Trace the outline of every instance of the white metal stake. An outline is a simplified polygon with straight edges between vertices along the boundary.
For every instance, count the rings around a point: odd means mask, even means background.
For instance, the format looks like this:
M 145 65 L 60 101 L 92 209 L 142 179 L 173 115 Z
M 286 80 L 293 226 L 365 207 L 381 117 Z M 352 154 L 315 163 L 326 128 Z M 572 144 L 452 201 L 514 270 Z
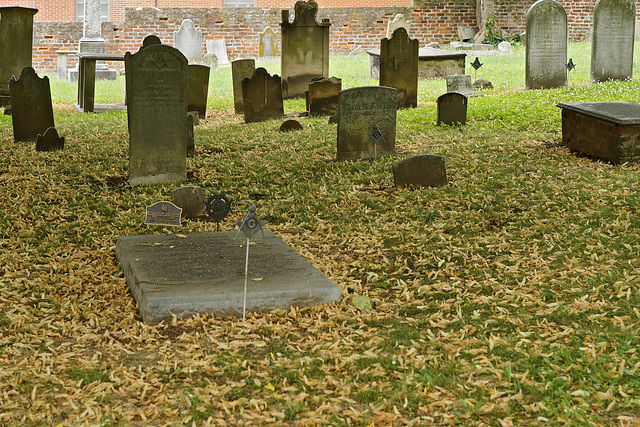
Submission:
M 244 291 L 243 300 L 243 322 L 245 322 L 246 316 L 246 297 L 247 293 L 248 271 L 249 249 L 250 240 L 247 236 L 246 245 L 247 247 L 246 252 L 245 273 Z

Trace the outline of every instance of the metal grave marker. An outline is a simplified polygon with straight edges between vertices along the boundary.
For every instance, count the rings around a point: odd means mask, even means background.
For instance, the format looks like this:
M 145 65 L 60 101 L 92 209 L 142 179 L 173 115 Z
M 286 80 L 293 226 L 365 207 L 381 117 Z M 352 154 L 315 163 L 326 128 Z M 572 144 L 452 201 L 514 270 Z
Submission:
M 170 202 L 166 201 L 161 201 L 146 207 L 145 224 L 149 225 L 170 226 L 181 226 L 181 217 L 182 209 Z

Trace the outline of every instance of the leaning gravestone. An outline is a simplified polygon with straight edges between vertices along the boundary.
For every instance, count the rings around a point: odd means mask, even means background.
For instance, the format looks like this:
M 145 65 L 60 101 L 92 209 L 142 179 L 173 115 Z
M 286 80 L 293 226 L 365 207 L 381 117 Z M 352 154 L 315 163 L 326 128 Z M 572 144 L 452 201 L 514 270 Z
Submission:
M 278 36 L 271 27 L 267 27 L 259 36 L 259 49 L 258 58 L 269 58 L 277 56 L 278 40 Z
M 338 107 L 338 101 L 339 93 L 342 89 L 342 84 L 341 79 L 334 77 L 329 78 L 318 78 L 313 80 L 309 85 L 309 89 L 307 97 L 307 108 L 311 116 L 319 115 L 332 115 L 337 113 Z
M 188 64 L 186 58 L 179 50 L 163 44 L 144 47 L 134 54 L 127 52 L 125 56 L 125 63 L 127 92 L 128 122 L 130 137 L 129 161 L 130 165 L 129 179 L 131 185 L 150 184 L 186 180 L 187 134 L 187 106 Z
M 225 66 L 229 64 L 226 43 L 225 39 L 212 39 L 205 42 L 207 51 L 207 55 L 213 55 L 216 59 L 216 64 L 219 66 Z
M 603 82 L 609 80 L 628 80 L 632 79 L 636 7 L 634 0 L 598 0 L 594 7 L 594 29 L 593 33 L 590 77 L 591 83 Z
M 282 10 L 281 35 L 282 39 L 281 54 L 282 91 L 284 98 L 303 97 L 313 77 L 328 77 L 329 71 L 329 30 L 330 24 L 329 19 L 323 19 L 322 23 L 316 22 L 316 15 L 318 11 L 318 5 L 316 1 L 311 0 L 307 1 L 297 1 L 294 8 L 295 14 L 293 23 L 289 22 L 289 10 Z
M 448 183 L 444 157 L 436 155 L 418 155 L 397 162 L 393 164 L 394 185 L 398 187 L 407 187 L 411 186 L 426 187 L 435 187 L 445 185 Z
M 252 77 L 255 72 L 255 59 L 239 59 L 231 62 L 234 100 L 234 108 L 236 114 L 242 114 L 244 111 L 242 89 L 242 82 L 244 79 Z
M 10 101 L 10 93 L 8 83 L 12 76 L 19 76 L 24 67 L 32 67 L 33 39 L 33 26 L 34 16 L 38 11 L 38 9 L 24 7 L 12 6 L 10 7 L 0 7 L 0 106 L 8 105 Z
M 35 139 L 38 134 L 44 134 L 48 128 L 54 127 L 54 121 L 49 80 L 47 76 L 39 78 L 32 67 L 24 67 L 18 81 L 13 75 L 9 82 L 12 117 L 14 136 L 14 141 L 25 141 Z
M 409 35 L 410 29 L 410 22 L 407 21 L 403 14 L 396 14 L 394 18 L 388 22 L 386 37 L 390 39 L 395 31 L 399 28 L 404 28 Z
M 197 30 L 192 20 L 188 19 L 184 19 L 178 31 L 174 32 L 174 47 L 181 51 L 187 59 L 189 63 L 198 62 L 202 62 L 202 31 Z
M 188 111 L 197 111 L 199 118 L 205 119 L 206 115 L 206 110 L 208 94 L 208 86 L 210 73 L 210 69 L 207 65 L 193 64 L 189 64 L 188 97 Z
M 59 136 L 55 127 L 49 127 L 44 134 L 38 134 L 36 138 L 36 151 L 42 152 L 43 151 L 50 151 L 63 150 L 65 138 Z
M 390 39 L 384 37 L 381 42 L 380 57 L 380 86 L 393 87 L 398 90 L 398 108 L 417 108 L 418 70 L 418 57 L 419 43 L 417 39 L 410 39 L 405 28 L 400 28 L 395 31 Z
M 463 125 L 466 123 L 467 109 L 467 97 L 462 94 L 454 92 L 450 92 L 440 96 L 437 100 L 437 125 L 445 124 L 448 125 Z
M 530 7 L 526 16 L 526 28 L 527 38 L 525 59 L 526 89 L 547 89 L 568 86 L 566 65 L 567 59 L 567 17 L 566 12 L 562 5 L 554 0 L 539 0 Z
M 206 191 L 204 188 L 195 186 L 183 186 L 172 191 L 172 203 L 174 204 L 182 209 L 182 217 L 189 219 L 198 219 L 206 216 Z
M 396 88 L 373 86 L 352 88 L 341 91 L 339 95 L 337 142 L 337 160 L 370 159 L 385 155 L 395 154 L 395 146 L 397 103 L 398 94 Z
M 447 87 L 447 92 L 455 92 L 460 93 L 468 97 L 472 95 L 473 89 L 470 75 L 450 75 L 446 77 Z
M 280 76 L 276 75 L 271 76 L 265 68 L 258 68 L 251 78 L 245 78 L 242 82 L 242 89 L 244 116 L 245 123 L 259 122 L 271 119 L 281 118 L 284 116 L 283 101 Z

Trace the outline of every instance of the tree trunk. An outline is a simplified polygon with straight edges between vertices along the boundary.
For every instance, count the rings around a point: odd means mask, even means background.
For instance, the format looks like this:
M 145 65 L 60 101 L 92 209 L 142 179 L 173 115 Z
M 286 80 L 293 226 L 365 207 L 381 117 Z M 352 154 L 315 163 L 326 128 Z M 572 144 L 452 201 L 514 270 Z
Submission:
M 495 0 L 476 0 L 476 16 L 479 30 L 473 40 L 477 43 L 481 43 L 485 40 L 486 34 L 486 24 L 490 19 L 494 19 L 495 11 Z

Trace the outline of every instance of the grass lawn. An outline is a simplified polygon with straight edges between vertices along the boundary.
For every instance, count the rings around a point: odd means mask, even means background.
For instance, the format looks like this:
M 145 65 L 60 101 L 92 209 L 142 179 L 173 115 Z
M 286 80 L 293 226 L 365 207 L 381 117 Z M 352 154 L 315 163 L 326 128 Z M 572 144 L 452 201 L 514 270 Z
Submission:
M 67 143 L 63 152 L 38 153 L 33 142 L 14 142 L 10 117 L 0 115 L 0 425 L 365 425 L 637 425 L 640 421 L 640 165 L 614 165 L 580 156 L 561 146 L 560 102 L 622 100 L 640 103 L 639 45 L 633 81 L 588 85 L 590 45 L 570 44 L 569 55 L 577 65 L 566 89 L 524 91 L 524 51 L 518 47 L 511 56 L 484 56 L 477 76 L 490 79 L 496 88 L 470 100 L 466 127 L 436 127 L 436 98 L 447 90 L 444 80 L 419 82 L 419 109 L 398 111 L 396 156 L 371 161 L 335 162 L 336 127 L 323 118 L 302 118 L 302 132 L 279 133 L 280 120 L 247 125 L 233 113 L 230 67 L 211 72 L 209 117 L 196 128 L 196 156 L 188 160 L 189 183 L 234 198 L 234 212 L 221 227 L 230 231 L 253 203 L 268 227 L 342 288 L 340 304 L 249 315 L 245 324 L 238 318 L 199 317 L 155 325 L 142 324 L 114 254 L 115 236 L 156 233 L 161 229 L 144 225 L 145 206 L 170 198 L 175 185 L 129 187 L 121 184 L 128 173 L 127 113 L 79 114 L 73 108 L 77 87 L 51 78 L 55 123 Z M 398 189 L 393 186 L 392 164 L 399 159 L 425 153 L 445 155 L 450 184 L 440 188 Z M 361 55 L 332 57 L 329 74 L 343 78 L 343 88 L 377 84 L 368 78 L 368 58 Z M 97 84 L 97 102 L 122 102 L 123 78 Z M 189 221 L 170 232 L 215 231 L 215 222 Z M 374 301 L 374 308 L 360 311 L 352 300 L 365 295 Z M 285 113 L 304 110 L 302 100 L 285 101 Z M 279 62 L 262 63 L 271 72 L 279 72 Z

